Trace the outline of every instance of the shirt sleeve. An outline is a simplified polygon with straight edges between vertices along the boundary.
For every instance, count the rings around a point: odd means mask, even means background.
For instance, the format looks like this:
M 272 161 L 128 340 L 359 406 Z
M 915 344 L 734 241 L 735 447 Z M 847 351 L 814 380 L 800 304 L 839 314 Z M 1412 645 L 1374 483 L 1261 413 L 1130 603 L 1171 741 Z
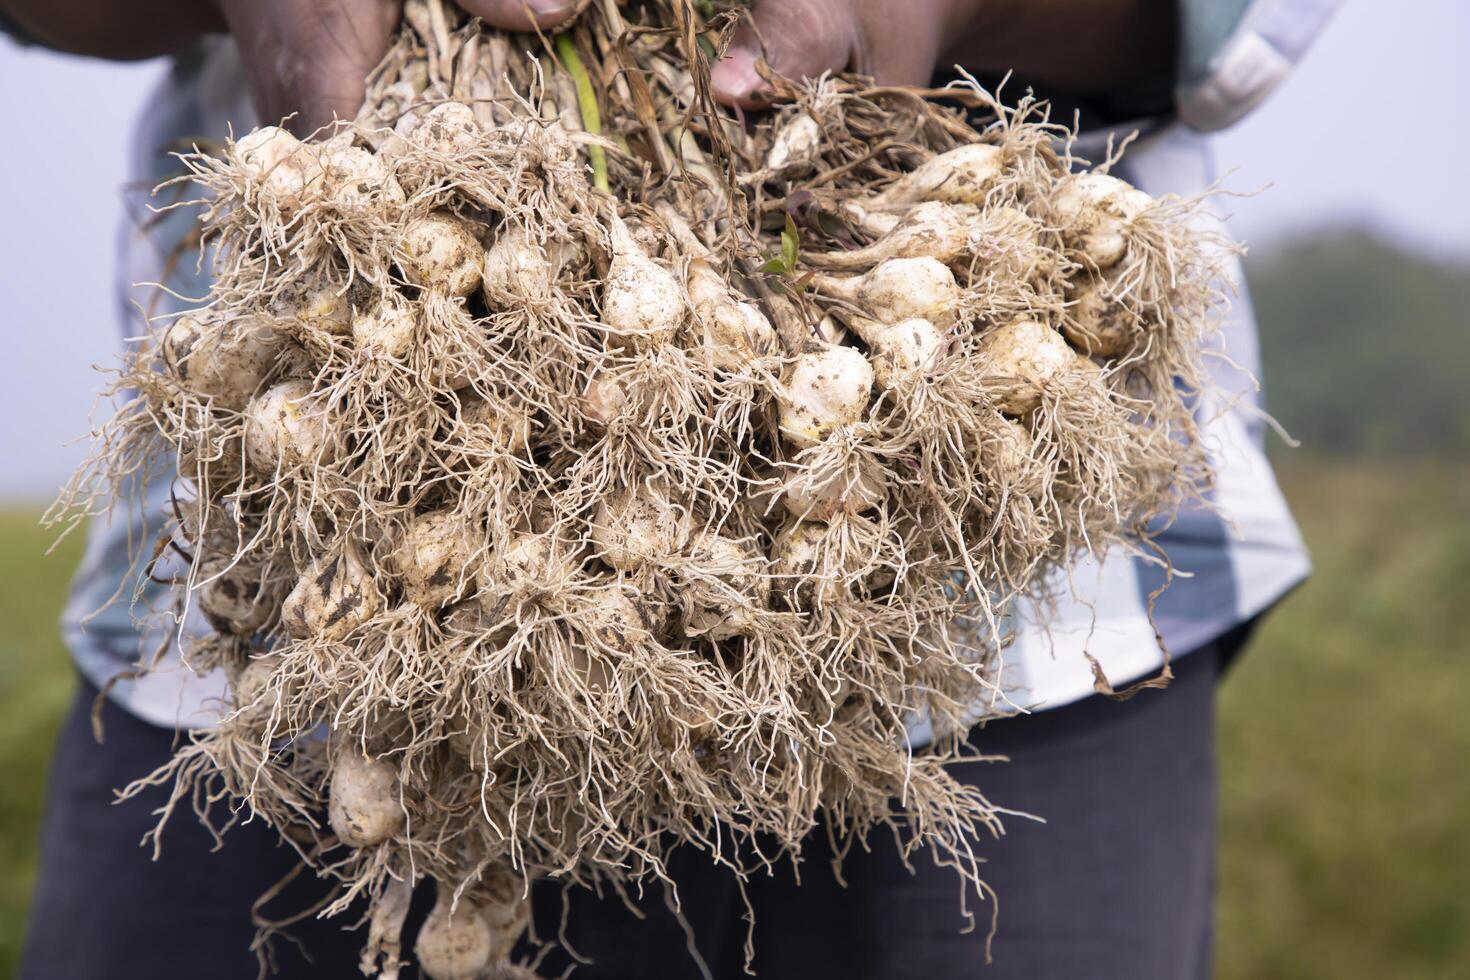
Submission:
M 1174 105 L 1179 120 L 1198 131 L 1215 131 L 1232 125 L 1261 103 L 1294 67 L 1329 20 L 1341 0 L 1180 0 L 1180 53 Z

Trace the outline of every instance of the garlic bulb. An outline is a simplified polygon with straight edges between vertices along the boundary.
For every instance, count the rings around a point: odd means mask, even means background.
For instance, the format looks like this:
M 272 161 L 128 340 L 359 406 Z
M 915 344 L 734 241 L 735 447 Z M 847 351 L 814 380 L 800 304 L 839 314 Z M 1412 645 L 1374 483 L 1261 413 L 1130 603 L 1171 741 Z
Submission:
M 846 468 L 817 471 L 806 465 L 794 464 L 784 471 L 781 480 L 781 504 L 786 513 L 801 520 L 826 521 L 841 513 L 859 513 L 877 506 L 886 495 L 886 471 L 880 466 L 863 458 L 853 471 Z
M 564 267 L 578 259 L 581 250 L 573 243 L 554 241 L 541 244 L 528 229 L 517 223 L 502 227 L 495 240 L 486 251 L 482 273 L 484 297 L 488 306 L 495 310 L 519 308 L 527 302 L 546 303 L 556 293 L 556 280 Z
M 436 212 L 410 222 L 404 230 L 401 241 L 401 266 L 410 283 L 457 297 L 468 296 L 480 286 L 484 254 L 478 240 L 464 221 L 447 212 Z
M 420 325 L 416 306 L 396 292 L 384 292 L 377 302 L 357 312 L 352 316 L 350 329 L 355 347 L 372 355 L 400 359 L 408 355 L 413 348 L 419 333 Z
M 368 150 L 348 144 L 329 144 L 318 153 L 318 160 L 322 170 L 322 182 L 326 197 L 338 205 L 349 206 L 361 206 L 383 202 L 401 204 L 406 199 L 403 190 L 382 160 Z
M 983 204 L 989 191 L 1004 171 L 1004 154 L 999 147 L 981 143 L 970 143 L 937 155 L 901 177 L 870 199 L 869 205 L 876 207 L 931 201 L 952 203 Z
M 687 509 L 677 503 L 658 485 L 647 483 L 613 493 L 600 502 L 590 527 L 590 538 L 599 549 L 599 557 L 614 568 L 634 572 L 650 560 L 669 558 L 684 546 L 690 532 L 690 518 Z
M 420 970 L 430 980 L 479 980 L 490 966 L 496 949 L 495 936 L 478 903 L 464 896 L 455 907 L 452 892 L 441 885 L 435 905 L 420 929 L 414 949 Z
M 1019 320 L 998 329 L 983 340 L 982 351 L 989 360 L 994 374 L 1007 383 L 999 398 L 1001 410 L 1012 415 L 1024 414 L 1039 406 L 1043 388 L 1049 381 L 1060 376 L 1074 365 L 1074 353 L 1057 332 L 1044 324 L 1030 320 Z
M 961 292 L 950 266 L 934 258 L 924 257 L 887 259 L 859 277 L 845 277 L 816 274 L 811 279 L 812 287 L 824 294 L 859 307 L 874 320 L 889 323 L 916 317 L 926 319 L 943 330 L 954 322 L 961 298 Z
M 686 608 L 684 623 L 686 633 L 719 641 L 746 634 L 755 626 L 756 618 L 752 610 L 765 609 L 772 589 L 764 558 L 751 542 L 709 532 L 699 532 L 691 542 L 685 568 L 701 574 L 689 574 L 690 582 L 684 597 Z M 704 576 L 712 577 L 714 582 L 706 581 Z
M 1100 173 L 1084 173 L 1071 176 L 1061 184 L 1052 200 L 1052 208 L 1067 240 L 1101 270 L 1118 263 L 1126 254 L 1130 232 L 1129 225 L 1153 201 L 1148 195 L 1117 178 Z
M 887 259 L 929 257 L 947 264 L 961 260 L 972 252 L 982 239 L 983 218 L 980 210 L 974 205 L 925 202 L 913 206 L 888 230 L 870 245 L 848 251 L 808 254 L 805 261 L 815 268 L 854 270 L 871 269 Z
M 337 553 L 312 562 L 284 602 L 281 615 L 282 625 L 291 636 L 300 639 L 316 637 L 329 642 L 339 641 L 378 613 L 383 608 L 383 598 L 370 572 L 364 565 L 354 543 L 348 539 Z
M 441 511 L 417 516 L 410 521 L 393 553 L 393 566 L 402 581 L 405 597 L 425 609 L 436 609 L 471 590 L 477 571 L 471 564 L 485 548 L 484 543 L 473 537 L 456 514 Z
M 861 419 L 871 395 L 874 379 L 873 368 L 862 354 L 855 349 L 835 346 L 800 355 L 791 370 L 780 394 L 780 431 L 794 445 L 800 447 L 815 445 L 837 428 L 855 423 Z
M 163 329 L 160 338 L 160 353 L 171 374 L 185 390 L 210 399 L 221 408 L 238 411 L 244 408 L 272 370 L 284 341 L 272 320 L 251 314 L 226 320 L 209 312 L 182 314 Z
M 267 695 L 270 680 L 281 662 L 280 654 L 268 654 L 261 656 L 252 656 L 242 668 L 234 672 L 230 680 L 231 692 L 230 701 L 234 712 L 258 719 L 267 714 L 274 708 L 273 700 Z
M 621 348 L 642 351 L 662 346 L 671 340 L 683 322 L 687 307 L 684 290 L 674 275 L 647 255 L 619 217 L 612 215 L 609 231 L 613 257 L 603 285 L 601 310 L 603 322 L 609 330 L 609 342 Z
M 249 133 L 234 144 L 233 151 L 247 177 L 259 187 L 262 199 L 269 202 L 287 216 L 301 208 L 320 190 L 322 171 L 315 152 L 286 130 L 275 126 L 266 126 Z
M 273 595 L 263 588 L 258 568 L 241 564 L 235 564 L 208 575 L 198 590 L 199 608 L 217 631 L 244 637 L 252 636 L 266 626 L 276 612 L 279 593 Z
M 1076 290 L 1067 317 L 1061 321 L 1062 332 L 1072 345 L 1092 355 L 1107 358 L 1123 356 L 1144 340 L 1144 331 L 1138 317 L 1125 305 L 1109 296 L 1103 282 L 1095 279 L 1089 279 Z
M 308 382 L 295 378 L 278 384 L 250 401 L 245 410 L 244 445 L 247 461 L 262 475 L 272 474 L 280 468 L 330 462 L 334 451 L 333 434 L 329 420 L 320 408 Z
M 329 823 L 343 844 L 357 848 L 374 846 L 397 834 L 405 824 L 404 811 L 397 798 L 398 776 L 392 765 L 383 760 L 367 758 L 356 745 L 344 745 L 333 765 L 329 788 Z
M 346 287 L 335 283 L 321 282 L 304 284 L 284 294 L 273 303 L 271 313 L 282 321 L 294 322 L 298 330 L 305 334 L 322 334 L 334 336 L 345 336 L 351 333 L 354 306 L 365 306 L 369 298 L 369 287 L 360 280 Z
M 439 104 L 423 113 L 410 132 L 410 139 L 423 148 L 434 152 L 450 155 L 465 153 L 475 148 L 483 137 L 481 128 L 470 106 L 463 103 L 450 101 Z
M 595 376 L 589 383 L 580 400 L 582 414 L 596 427 L 605 428 L 629 410 L 628 388 L 611 372 L 604 371 Z
M 943 346 L 943 339 L 939 330 L 927 319 L 911 318 L 892 324 L 882 324 L 872 321 L 853 320 L 853 327 L 870 347 L 870 359 L 878 386 L 886 390 L 907 384 L 923 376 L 931 367 Z
M 821 125 L 815 118 L 805 111 L 799 111 L 778 130 L 772 139 L 766 162 L 766 169 L 777 172 L 787 168 L 809 165 L 815 158 L 823 136 Z
M 704 347 L 716 367 L 733 372 L 744 370 L 754 361 L 770 355 L 777 349 L 777 335 L 771 323 L 755 304 L 738 297 L 719 273 L 704 259 L 695 259 L 690 262 L 687 279 L 688 292 L 695 319 L 702 331 Z

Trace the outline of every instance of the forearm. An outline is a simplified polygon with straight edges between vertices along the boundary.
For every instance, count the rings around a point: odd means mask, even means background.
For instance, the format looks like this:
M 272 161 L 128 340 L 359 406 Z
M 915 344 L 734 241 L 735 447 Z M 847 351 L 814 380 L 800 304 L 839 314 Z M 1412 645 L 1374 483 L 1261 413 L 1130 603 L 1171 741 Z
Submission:
M 0 10 L 39 42 L 61 51 L 106 59 L 131 60 L 168 53 L 207 32 L 223 29 L 223 21 L 213 0 L 0 0 Z
M 989 73 L 1013 70 L 1027 81 L 1081 95 L 1097 94 L 1122 85 L 1169 77 L 1173 70 L 1177 41 L 1177 0 L 958 0 L 947 37 L 956 39 L 944 50 L 941 64 L 956 63 L 972 71 Z

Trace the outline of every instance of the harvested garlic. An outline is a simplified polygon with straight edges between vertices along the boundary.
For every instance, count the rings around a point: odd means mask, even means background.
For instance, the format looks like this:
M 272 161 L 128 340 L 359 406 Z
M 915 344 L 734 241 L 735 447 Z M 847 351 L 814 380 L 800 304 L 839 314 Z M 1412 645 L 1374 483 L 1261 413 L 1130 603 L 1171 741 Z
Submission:
M 364 565 L 354 543 L 348 540 L 339 552 L 312 562 L 283 603 L 281 617 L 282 625 L 289 634 L 298 639 L 317 638 L 330 642 L 339 641 L 378 613 L 383 605 L 383 599 L 370 572 Z
M 896 180 L 869 200 L 869 206 L 882 207 L 929 201 L 952 203 L 983 204 L 989 191 L 1004 171 L 1004 154 L 999 147 L 981 143 L 970 143 L 937 155 Z
M 612 215 L 609 231 L 613 257 L 603 285 L 601 309 L 602 321 L 609 330 L 609 341 L 616 346 L 635 351 L 646 351 L 669 343 L 683 322 L 687 306 L 684 290 L 674 275 L 647 255 L 619 217 Z
M 993 372 L 1007 383 L 999 394 L 1001 411 L 1011 415 L 1023 415 L 1040 405 L 1044 385 L 1071 369 L 1074 363 L 1074 353 L 1058 333 L 1044 324 L 1030 320 L 1018 320 L 996 330 L 983 340 L 982 351 L 989 360 Z
M 419 320 L 415 306 L 397 292 L 388 292 L 383 294 L 375 304 L 354 314 L 351 323 L 351 333 L 355 348 L 375 355 L 398 359 L 405 357 L 413 348 L 419 329 Z
M 318 158 L 323 171 L 323 184 L 328 198 L 339 205 L 354 206 L 381 202 L 404 203 L 405 195 L 397 180 L 379 158 L 364 148 L 349 145 L 325 147 Z
M 855 423 L 862 418 L 872 391 L 874 380 L 873 368 L 860 352 L 851 348 L 834 346 L 800 355 L 794 363 L 778 397 L 780 404 L 780 431 L 794 446 L 803 447 L 815 445 L 837 428 Z
M 267 694 L 271 678 L 281 662 L 280 654 L 268 654 L 251 657 L 243 667 L 234 673 L 230 681 L 232 710 L 238 714 L 245 714 L 257 718 L 268 713 L 274 706 L 273 699 L 268 701 Z
M 913 206 L 885 233 L 870 245 L 847 251 L 807 254 L 805 259 L 812 267 L 841 270 L 869 270 L 887 259 L 930 257 L 946 264 L 956 262 L 972 252 L 980 240 L 981 212 L 973 205 L 925 202 Z
M 1109 297 L 1101 280 L 1089 279 L 1075 293 L 1067 315 L 1061 322 L 1062 332 L 1072 345 L 1091 355 L 1108 358 L 1123 356 L 1143 340 L 1143 330 L 1136 316 L 1123 304 Z
M 876 507 L 886 496 L 886 474 L 882 467 L 863 458 L 855 467 L 840 467 L 820 472 L 804 464 L 793 464 L 782 473 L 780 501 L 786 513 L 801 520 L 826 521 L 841 513 L 858 513 Z
M 289 132 L 277 126 L 266 126 L 249 133 L 234 144 L 234 153 L 247 177 L 259 187 L 262 198 L 271 203 L 284 215 L 289 215 L 304 206 L 322 181 L 322 170 L 315 153 Z
M 1034 457 L 1034 439 L 1025 425 L 1014 419 L 994 415 L 992 424 L 985 427 L 986 438 L 983 444 L 982 464 L 985 473 L 990 480 L 1017 488 L 1026 493 L 1038 492 L 1042 485 L 1042 465 Z
M 613 493 L 600 502 L 591 524 L 590 535 L 603 561 L 615 568 L 626 571 L 635 571 L 651 560 L 667 558 L 683 547 L 691 530 L 689 512 L 658 485 L 647 482 L 638 486 Z
M 532 425 L 532 418 L 526 411 L 507 404 L 476 397 L 464 396 L 461 404 L 460 419 L 466 425 L 477 444 L 471 447 L 495 452 L 515 454 L 524 453 L 530 445 Z
M 772 589 L 764 557 L 750 542 L 710 532 L 699 532 L 692 541 L 688 553 L 681 565 L 689 575 L 689 582 L 683 598 L 686 606 L 684 621 L 685 631 L 689 636 L 702 636 L 718 641 L 749 633 L 757 625 L 753 610 L 765 609 Z
M 245 410 L 244 447 L 247 460 L 260 474 L 272 474 L 280 468 L 331 462 L 334 447 L 332 427 L 324 412 L 319 410 L 309 382 L 293 379 L 278 384 L 250 401 Z
M 356 745 L 343 745 L 333 766 L 329 786 L 329 823 L 342 843 L 355 848 L 374 846 L 397 834 L 404 826 L 405 821 L 403 809 L 397 798 L 398 777 L 394 767 L 384 760 L 367 758 Z
M 493 310 L 516 309 L 528 302 L 544 303 L 554 295 L 557 278 L 563 268 L 578 258 L 578 248 L 567 242 L 549 242 L 543 245 L 523 226 L 511 225 L 503 229 L 485 253 L 482 290 L 487 304 Z
M 271 304 L 272 314 L 282 320 L 294 322 L 298 329 L 308 334 L 323 334 L 335 336 L 345 336 L 351 333 L 354 306 L 365 306 L 369 298 L 369 287 L 359 279 L 346 288 L 336 283 L 322 282 L 302 285 L 285 293 Z
M 891 324 L 881 324 L 874 321 L 865 321 L 854 318 L 853 327 L 868 345 L 875 379 L 879 387 L 887 390 L 902 386 L 919 378 L 930 368 L 943 346 L 943 335 L 931 322 L 922 318 L 912 318 Z
M 478 903 L 467 897 L 461 898 L 457 905 L 453 901 L 453 892 L 441 884 L 435 905 L 419 931 L 414 951 L 420 969 L 429 980 L 478 980 L 490 966 L 495 952 L 495 936 Z
M 416 516 L 410 521 L 393 553 L 393 565 L 403 583 L 405 598 L 425 609 L 437 609 L 470 590 L 476 576 L 471 564 L 483 549 L 483 543 L 472 536 L 457 515 L 443 511 Z
M 714 366 L 732 372 L 738 372 L 746 368 L 754 361 L 771 355 L 777 348 L 776 332 L 769 320 L 754 303 L 736 297 L 726 282 L 706 260 L 694 259 L 689 264 L 687 281 L 689 298 L 695 319 L 702 331 L 703 349 L 709 353 Z
M 821 124 L 805 110 L 798 112 L 775 133 L 767 155 L 766 168 L 771 171 L 780 171 L 788 168 L 809 165 L 815 158 L 823 136 Z
M 198 589 L 198 601 L 200 609 L 218 632 L 247 637 L 254 635 L 268 623 L 276 611 L 276 600 L 280 595 L 273 596 L 262 588 L 258 569 L 240 564 L 235 564 L 210 575 Z
M 962 293 L 949 266 L 934 258 L 925 256 L 914 258 L 889 258 L 860 276 L 848 277 L 814 274 L 809 284 L 819 292 L 858 307 L 874 320 L 889 323 L 920 316 L 943 329 L 954 322 Z
M 247 315 L 227 320 L 207 312 L 180 315 L 161 332 L 160 353 L 171 374 L 185 390 L 211 399 L 220 407 L 234 411 L 243 409 L 271 371 L 284 342 L 274 323 L 263 317 Z
M 625 413 L 629 407 L 628 387 L 611 372 L 602 371 L 590 381 L 579 402 L 583 416 L 599 428 L 605 428 Z
M 424 149 L 448 155 L 462 154 L 475 148 L 482 140 L 482 131 L 471 107 L 463 103 L 451 101 L 439 104 L 423 113 L 410 132 L 410 139 Z
M 440 291 L 450 296 L 465 297 L 474 292 L 480 285 L 485 252 L 476 237 L 464 221 L 446 212 L 436 212 L 410 222 L 403 232 L 401 242 L 401 265 L 408 280 L 415 285 Z
M 1067 241 L 1100 269 L 1111 267 L 1120 261 L 1127 252 L 1131 222 L 1153 202 L 1148 195 L 1117 178 L 1099 173 L 1074 174 L 1062 182 L 1052 200 L 1052 209 Z

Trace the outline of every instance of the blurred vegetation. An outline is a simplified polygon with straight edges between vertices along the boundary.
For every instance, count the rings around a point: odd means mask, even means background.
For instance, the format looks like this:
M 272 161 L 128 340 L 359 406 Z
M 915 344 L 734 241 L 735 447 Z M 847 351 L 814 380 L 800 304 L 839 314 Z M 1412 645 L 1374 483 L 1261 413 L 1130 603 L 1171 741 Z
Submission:
M 45 768 L 57 728 L 73 689 L 73 676 L 58 633 L 58 619 L 70 575 L 81 555 L 82 537 L 75 533 L 51 555 L 44 554 L 56 535 L 38 526 L 38 508 L 0 510 L 0 977 L 10 978 L 20 946 L 36 858 L 38 829 L 44 798 Z
M 1384 464 L 1310 461 L 1289 459 L 1277 468 L 1314 554 L 1315 576 L 1272 614 L 1222 687 L 1219 714 L 1221 789 L 1220 902 L 1216 950 L 1219 980 L 1434 980 L 1470 977 L 1470 847 L 1465 844 L 1470 792 L 1464 769 L 1470 756 L 1470 633 L 1463 618 L 1470 593 L 1470 465 L 1431 460 Z
M 1246 268 L 1259 319 L 1268 407 L 1305 448 L 1275 453 L 1279 477 L 1312 550 L 1316 571 L 1310 582 L 1271 615 L 1220 694 L 1221 850 L 1218 980 L 1355 980 L 1361 978 L 1436 980 L 1470 976 L 1470 849 L 1464 842 L 1470 790 L 1463 768 L 1470 757 L 1470 715 L 1462 703 L 1470 685 L 1470 632 L 1462 618 L 1470 591 L 1470 383 L 1470 265 L 1429 261 L 1356 231 L 1316 236 L 1251 259 Z
M 1462 376 L 1470 360 L 1468 272 L 1408 257 L 1365 236 L 1346 234 L 1312 240 L 1251 261 L 1250 279 L 1260 315 L 1272 410 L 1309 448 L 1278 454 L 1282 484 L 1301 521 L 1318 568 L 1313 579 L 1271 616 L 1223 687 L 1220 706 L 1221 882 L 1217 960 L 1220 980 L 1437 980 L 1470 976 L 1470 849 L 1465 843 L 1470 787 L 1463 770 L 1470 755 L 1470 633 L 1461 617 L 1470 589 L 1470 391 Z M 55 630 L 66 581 L 79 553 L 79 539 L 42 558 L 51 536 L 35 526 L 37 510 L 0 511 L 0 896 L 0 980 L 11 977 L 32 877 L 46 756 L 73 682 Z
M 1261 342 L 1269 409 L 1311 453 L 1340 457 L 1368 455 L 1401 457 L 1431 454 L 1470 455 L 1470 300 L 1470 265 L 1439 263 L 1406 253 L 1364 233 L 1348 231 L 1307 239 L 1248 260 L 1248 278 L 1261 323 Z

